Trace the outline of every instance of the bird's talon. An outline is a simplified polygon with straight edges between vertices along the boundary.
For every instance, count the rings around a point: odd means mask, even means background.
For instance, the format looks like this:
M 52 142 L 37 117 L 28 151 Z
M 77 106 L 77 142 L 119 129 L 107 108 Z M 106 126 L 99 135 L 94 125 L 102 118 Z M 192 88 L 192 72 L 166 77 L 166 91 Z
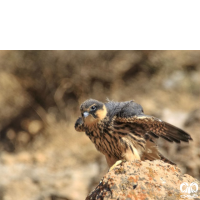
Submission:
M 109 172 L 115 168 L 116 166 L 120 165 L 123 161 L 124 160 L 120 160 L 116 161 L 116 163 L 110 167 Z

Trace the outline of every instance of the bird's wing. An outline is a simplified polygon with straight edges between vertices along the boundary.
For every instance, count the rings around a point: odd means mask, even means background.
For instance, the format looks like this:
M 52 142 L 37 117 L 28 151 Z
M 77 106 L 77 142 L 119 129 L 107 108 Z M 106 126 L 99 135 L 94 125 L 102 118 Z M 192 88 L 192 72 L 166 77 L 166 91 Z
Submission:
M 75 130 L 79 132 L 85 132 L 84 124 L 82 119 L 83 118 L 79 117 L 76 122 L 75 125 Z
M 189 134 L 182 130 L 170 124 L 152 116 L 145 115 L 141 114 L 143 115 L 137 115 L 130 117 L 125 117 L 127 116 L 121 117 L 115 117 L 114 126 L 120 128 L 120 126 L 125 126 L 132 132 L 136 134 L 140 135 L 145 138 L 149 136 L 151 137 L 149 138 L 157 138 L 161 137 L 169 141 L 169 142 L 173 142 L 180 143 L 180 141 L 189 142 L 189 140 L 193 140 Z
M 153 141 L 147 140 L 146 143 L 145 150 L 142 155 L 141 160 L 155 160 L 159 159 L 163 160 L 163 161 L 173 165 L 177 165 L 176 164 L 165 157 L 159 152 L 157 146 Z

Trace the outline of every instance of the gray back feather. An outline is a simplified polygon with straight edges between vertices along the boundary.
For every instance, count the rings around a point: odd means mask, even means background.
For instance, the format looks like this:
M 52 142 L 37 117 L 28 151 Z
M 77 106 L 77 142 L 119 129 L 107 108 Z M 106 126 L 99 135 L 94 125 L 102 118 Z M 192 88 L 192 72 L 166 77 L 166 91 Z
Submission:
M 108 114 L 111 120 L 114 116 L 121 117 L 126 117 L 124 118 L 131 117 L 137 115 L 144 115 L 142 106 L 138 104 L 133 101 L 119 102 L 110 101 L 107 103 L 105 103 L 105 105 L 108 111 Z

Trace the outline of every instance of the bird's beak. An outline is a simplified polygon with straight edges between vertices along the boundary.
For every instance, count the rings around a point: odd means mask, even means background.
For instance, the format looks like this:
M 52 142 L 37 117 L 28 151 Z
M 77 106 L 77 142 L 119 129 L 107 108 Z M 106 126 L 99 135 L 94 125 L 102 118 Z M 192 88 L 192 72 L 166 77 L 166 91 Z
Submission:
M 84 118 L 88 117 L 89 116 L 89 112 L 84 112 L 83 114 Z

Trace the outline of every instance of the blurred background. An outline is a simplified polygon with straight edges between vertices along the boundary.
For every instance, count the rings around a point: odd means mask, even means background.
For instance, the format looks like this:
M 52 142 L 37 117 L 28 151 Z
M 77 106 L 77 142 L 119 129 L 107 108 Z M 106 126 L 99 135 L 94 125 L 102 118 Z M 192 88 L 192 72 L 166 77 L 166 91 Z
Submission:
M 176 163 L 181 168 L 182 173 L 186 173 L 200 180 L 200 67 L 200 51 L 0 51 L 0 184 L 0 200 L 73 200 L 84 199 L 94 188 L 108 169 L 104 156 L 96 150 L 93 144 L 85 134 L 74 131 L 74 123 L 80 115 L 79 107 L 82 102 L 89 98 L 93 98 L 105 102 L 107 98 L 116 101 L 134 100 L 143 106 L 145 114 L 152 115 L 179 127 L 191 134 L 193 141 L 188 144 L 184 143 L 179 145 L 168 143 L 161 139 L 158 143 L 164 155 Z

